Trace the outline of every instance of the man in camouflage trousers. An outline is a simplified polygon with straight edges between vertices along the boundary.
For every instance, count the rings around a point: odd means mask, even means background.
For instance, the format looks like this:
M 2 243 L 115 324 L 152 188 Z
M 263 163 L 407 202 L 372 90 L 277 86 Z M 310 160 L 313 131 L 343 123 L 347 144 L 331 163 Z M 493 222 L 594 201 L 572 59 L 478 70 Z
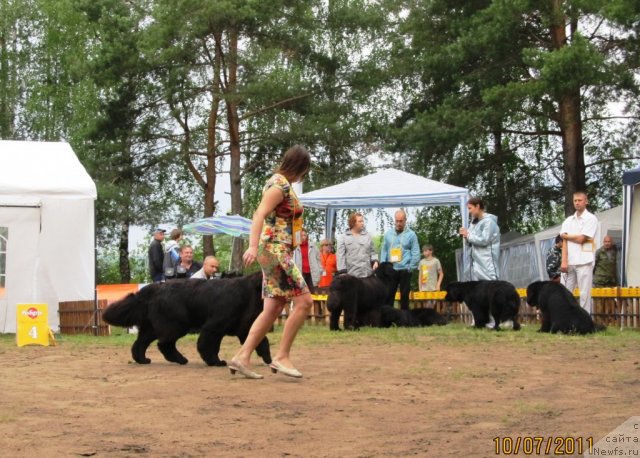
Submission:
M 563 241 L 562 237 L 559 235 L 556 236 L 554 245 L 550 248 L 547 254 L 546 261 L 546 270 L 550 280 L 557 283 L 560 283 L 561 275 L 560 267 L 562 259 L 562 245 Z

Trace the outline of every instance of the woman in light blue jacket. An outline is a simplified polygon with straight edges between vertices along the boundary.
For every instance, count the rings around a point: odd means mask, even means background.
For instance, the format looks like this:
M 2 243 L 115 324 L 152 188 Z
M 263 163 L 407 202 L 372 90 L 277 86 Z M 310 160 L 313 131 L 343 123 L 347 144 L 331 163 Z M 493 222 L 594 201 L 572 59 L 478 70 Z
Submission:
M 465 271 L 465 278 L 470 278 L 470 280 L 499 280 L 500 232 L 497 222 L 497 216 L 485 212 L 484 205 L 480 198 L 475 197 L 468 200 L 467 206 L 472 220 L 469 228 L 460 228 L 459 232 L 466 240 L 468 244 L 470 253 L 470 264 L 468 273 Z

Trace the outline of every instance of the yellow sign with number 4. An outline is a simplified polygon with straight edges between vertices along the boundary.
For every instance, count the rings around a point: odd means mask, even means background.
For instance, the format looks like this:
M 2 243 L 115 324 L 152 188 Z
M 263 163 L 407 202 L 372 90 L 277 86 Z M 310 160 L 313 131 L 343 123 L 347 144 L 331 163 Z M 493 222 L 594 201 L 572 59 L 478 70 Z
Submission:
M 16 339 L 18 347 L 29 345 L 37 345 L 48 346 L 50 339 L 50 332 L 48 324 L 48 308 L 47 304 L 17 304 L 17 316 Z

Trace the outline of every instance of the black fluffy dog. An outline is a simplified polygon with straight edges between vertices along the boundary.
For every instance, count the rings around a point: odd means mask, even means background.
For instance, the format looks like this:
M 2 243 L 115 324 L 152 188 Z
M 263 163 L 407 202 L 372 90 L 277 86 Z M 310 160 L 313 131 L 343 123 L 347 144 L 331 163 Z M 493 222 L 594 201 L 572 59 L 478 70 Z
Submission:
M 396 274 L 391 263 L 385 262 L 379 265 L 372 275 L 364 278 L 358 278 L 348 274 L 341 274 L 334 277 L 329 289 L 327 301 L 327 308 L 330 313 L 330 330 L 339 330 L 339 319 L 344 309 L 344 329 L 357 329 L 362 326 L 380 327 L 380 307 L 385 304 L 390 286 L 390 282 Z
M 517 320 L 520 302 L 520 298 L 514 286 L 506 281 L 472 281 L 468 282 L 453 282 L 446 286 L 446 301 L 455 302 L 464 302 L 473 315 L 475 328 L 483 328 L 490 320 L 489 314 L 493 315 L 495 322 L 494 330 L 499 330 L 499 323 L 509 320 L 513 320 L 513 330 L 520 330 L 520 325 Z
M 157 338 L 159 349 L 167 361 L 185 364 L 189 361 L 176 348 L 176 341 L 189 332 L 200 332 L 197 344 L 198 351 L 205 363 L 211 366 L 225 366 L 226 362 L 219 359 L 218 355 L 222 338 L 226 335 L 238 337 L 243 343 L 253 322 L 263 309 L 263 302 L 261 296 L 262 274 L 258 273 L 245 277 L 210 280 L 186 279 L 148 285 L 135 294 L 131 294 L 106 308 L 102 318 L 109 324 L 125 327 L 138 326 L 138 336 L 131 349 L 133 359 L 139 364 L 147 364 L 151 362 L 145 355 L 147 347 Z M 265 337 L 255 350 L 267 364 L 271 363 L 269 340 Z
M 425 308 L 406 310 L 401 310 L 388 305 L 383 305 L 380 310 L 380 325 L 385 328 L 393 326 L 402 327 L 419 327 L 437 325 L 446 325 L 448 320 L 432 308 Z
M 542 316 L 542 325 L 538 332 L 586 334 L 605 329 L 603 325 L 596 325 L 587 311 L 583 309 L 570 291 L 561 284 L 548 281 L 538 281 L 530 284 L 527 288 L 527 304 L 533 307 L 538 307 Z

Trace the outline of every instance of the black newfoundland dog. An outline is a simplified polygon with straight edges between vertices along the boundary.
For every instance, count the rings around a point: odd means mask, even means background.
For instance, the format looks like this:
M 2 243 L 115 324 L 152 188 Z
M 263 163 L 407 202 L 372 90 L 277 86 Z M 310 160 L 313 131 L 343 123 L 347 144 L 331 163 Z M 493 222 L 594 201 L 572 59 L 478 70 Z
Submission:
M 436 325 L 446 325 L 448 320 L 432 308 L 423 308 L 407 310 L 401 310 L 388 305 L 383 305 L 380 310 L 380 326 L 387 328 L 392 326 L 401 327 L 420 327 Z
M 198 332 L 197 349 L 204 362 L 211 366 L 225 366 L 226 362 L 219 359 L 218 355 L 222 338 L 226 335 L 238 337 L 241 343 L 245 341 L 252 323 L 263 309 L 263 302 L 261 297 L 262 273 L 257 273 L 250 276 L 209 280 L 191 279 L 182 279 L 147 285 L 138 292 L 110 305 L 103 313 L 103 318 L 108 324 L 125 327 L 138 326 L 138 336 L 131 349 L 133 359 L 140 364 L 151 363 L 145 354 L 150 344 L 157 339 L 159 349 L 167 361 L 185 365 L 188 361 L 176 348 L 176 341 L 190 332 Z M 255 350 L 267 364 L 271 363 L 269 340 L 265 337 Z
M 499 324 L 508 320 L 513 320 L 513 330 L 520 330 L 520 325 L 517 320 L 520 302 L 520 298 L 514 286 L 506 281 L 471 281 L 467 282 L 451 282 L 446 288 L 445 301 L 456 302 L 464 302 L 473 315 L 475 328 L 483 328 L 490 320 L 490 314 L 494 317 L 495 323 L 494 329 L 499 330 Z
M 539 332 L 574 334 L 585 334 L 606 329 L 603 325 L 596 325 L 587 311 L 583 309 L 570 291 L 561 284 L 548 281 L 538 281 L 530 284 L 527 288 L 527 304 L 540 310 L 542 317 L 542 324 Z
M 334 277 L 329 289 L 327 301 L 327 308 L 330 313 L 330 330 L 340 330 L 339 323 L 340 316 L 344 310 L 344 329 L 355 330 L 362 326 L 381 327 L 380 307 L 385 304 L 390 287 L 390 283 L 396 274 L 391 263 L 382 262 L 370 277 L 358 278 L 348 274 L 341 274 Z

